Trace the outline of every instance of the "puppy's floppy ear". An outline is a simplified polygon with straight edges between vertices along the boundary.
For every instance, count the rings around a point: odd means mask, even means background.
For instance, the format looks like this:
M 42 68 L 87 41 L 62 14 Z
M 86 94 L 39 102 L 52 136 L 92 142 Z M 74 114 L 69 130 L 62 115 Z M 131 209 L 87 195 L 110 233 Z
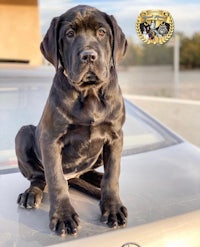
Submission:
M 127 41 L 125 36 L 121 29 L 117 23 L 117 22 L 113 15 L 109 16 L 109 20 L 111 27 L 113 35 L 113 42 L 112 53 L 114 65 L 116 65 L 124 56 L 126 52 L 127 48 Z
M 54 17 L 52 21 L 48 30 L 47 31 L 46 35 L 44 37 L 43 41 L 41 42 L 40 49 L 45 58 L 51 63 L 55 66 L 56 70 L 58 69 L 59 60 L 58 43 L 58 35 L 59 27 L 58 29 L 59 21 L 60 17 Z

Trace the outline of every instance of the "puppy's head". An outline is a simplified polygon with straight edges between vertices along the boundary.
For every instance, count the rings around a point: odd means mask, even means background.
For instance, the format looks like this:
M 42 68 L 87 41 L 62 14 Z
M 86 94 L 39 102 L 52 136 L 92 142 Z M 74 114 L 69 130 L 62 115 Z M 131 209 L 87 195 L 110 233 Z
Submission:
M 113 16 L 110 16 L 92 7 L 81 5 L 71 9 L 62 15 L 53 19 L 49 28 L 41 44 L 41 50 L 45 58 L 54 65 L 57 70 L 59 66 L 63 67 L 70 83 L 77 87 L 84 88 L 99 85 L 108 81 L 110 76 L 110 68 L 116 65 L 125 54 L 127 46 L 127 42 L 124 34 Z

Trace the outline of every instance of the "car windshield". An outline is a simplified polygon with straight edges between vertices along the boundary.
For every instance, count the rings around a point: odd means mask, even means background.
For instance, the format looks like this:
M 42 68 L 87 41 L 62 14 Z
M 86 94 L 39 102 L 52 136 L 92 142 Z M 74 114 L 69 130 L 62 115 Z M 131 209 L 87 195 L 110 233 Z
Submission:
M 162 148 L 176 144 L 182 140 L 174 134 L 165 127 L 161 125 L 161 124 L 151 117 L 136 106 L 125 100 L 126 108 L 126 121 L 123 129 L 124 133 L 124 148 L 123 155 L 138 153 Z
M 0 142 L 0 171 L 11 169 L 15 169 L 17 165 L 14 147 L 14 140 L 17 132 L 21 126 L 30 124 L 37 125 L 42 113 L 50 89 L 52 78 L 52 72 L 48 69 L 40 69 L 30 70 L 12 70 L 12 73 L 8 70 L 1 71 L 0 86 L 0 119 L 1 123 Z M 125 155 L 153 150 L 174 144 L 180 141 L 178 138 L 169 131 L 164 128 L 158 123 L 135 106 L 126 101 L 125 100 L 126 108 L 126 121 L 123 128 L 124 134 L 124 148 L 123 155 Z

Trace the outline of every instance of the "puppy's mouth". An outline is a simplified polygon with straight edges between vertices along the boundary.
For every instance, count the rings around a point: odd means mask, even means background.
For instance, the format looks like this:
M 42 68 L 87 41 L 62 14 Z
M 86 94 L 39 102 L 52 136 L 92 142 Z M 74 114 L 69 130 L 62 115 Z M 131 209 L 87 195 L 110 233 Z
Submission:
M 98 78 L 94 72 L 87 72 L 83 77 L 81 81 L 81 85 L 82 87 L 93 86 L 99 84 L 100 82 L 99 78 Z

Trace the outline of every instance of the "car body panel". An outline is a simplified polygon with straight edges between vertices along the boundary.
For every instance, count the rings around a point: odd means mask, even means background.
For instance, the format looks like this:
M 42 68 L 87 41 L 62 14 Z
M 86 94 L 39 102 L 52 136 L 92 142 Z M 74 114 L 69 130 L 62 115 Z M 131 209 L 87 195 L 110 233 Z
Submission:
M 133 234 L 141 229 L 140 235 L 148 233 L 147 240 L 158 236 L 158 243 L 163 238 L 162 234 L 156 233 L 156 229 L 159 229 L 159 221 L 164 229 L 163 234 L 167 234 L 168 230 L 168 226 L 161 222 L 170 221 L 170 235 L 175 234 L 178 223 L 179 215 L 183 215 L 197 211 L 200 207 L 200 164 L 200 153 L 199 149 L 187 143 L 182 143 L 173 146 L 140 154 L 126 156 L 122 158 L 120 182 L 120 191 L 123 202 L 127 206 L 129 214 L 127 228 L 116 230 L 109 229 L 105 224 L 99 221 L 100 217 L 99 202 L 83 194 L 71 189 L 70 191 L 71 201 L 81 218 L 81 226 L 77 237 L 68 236 L 65 238 L 60 238 L 50 231 L 48 227 L 48 214 L 49 206 L 47 193 L 45 193 L 44 200 L 40 208 L 32 210 L 28 210 L 18 207 L 16 203 L 17 195 L 27 188 L 28 182 L 20 173 L 16 173 L 0 175 L 0 192 L 1 196 L 0 213 L 0 232 L 1 246 L 7 247 L 8 246 L 43 246 L 65 244 L 72 241 L 69 246 L 85 246 L 85 237 L 97 237 L 96 247 L 98 245 L 98 239 L 105 239 L 105 246 L 113 246 L 113 238 L 119 239 L 119 244 L 131 241 L 134 242 L 138 237 Z M 170 220 L 171 217 L 175 217 L 174 225 Z M 151 227 L 151 226 L 155 226 L 155 232 Z M 185 218 L 181 218 L 183 223 Z M 110 235 L 100 235 L 105 233 Z M 77 240 L 81 241 L 75 244 Z M 139 243 L 141 238 L 138 238 Z M 198 228 L 195 224 L 193 226 Z
M 54 246 L 65 247 L 63 246 L 72 247 L 82 246 L 93 247 L 102 247 L 102 245 L 105 247 L 117 246 L 120 247 L 199 247 L 200 245 L 199 231 L 200 227 L 200 210 L 194 212 L 175 217 L 170 218 L 152 223 L 151 223 L 137 227 L 131 227 L 127 229 L 119 230 L 117 233 L 114 231 L 91 237 L 86 238 L 79 240 L 68 242 L 67 245 L 64 243 L 57 245 L 53 245 Z

